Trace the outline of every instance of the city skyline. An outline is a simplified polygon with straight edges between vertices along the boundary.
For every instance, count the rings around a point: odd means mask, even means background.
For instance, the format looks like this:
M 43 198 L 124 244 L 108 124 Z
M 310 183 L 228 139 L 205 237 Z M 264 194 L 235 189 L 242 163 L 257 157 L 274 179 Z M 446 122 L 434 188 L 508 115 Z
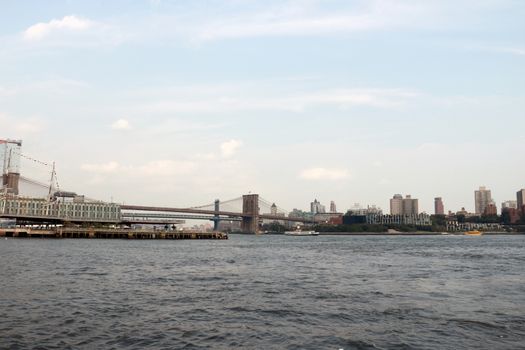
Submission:
M 289 210 L 300 205 L 305 209 L 314 197 L 327 204 L 333 199 L 342 212 L 356 202 L 387 208 L 389 199 L 394 193 L 408 193 L 419 199 L 419 210 L 432 214 L 435 196 L 443 197 L 446 211 L 474 210 L 473 191 L 481 185 L 491 189 L 495 203 L 514 199 L 517 188 L 524 188 L 525 165 L 516 158 L 524 142 L 525 82 L 520 78 L 525 62 L 524 24 L 525 6 L 516 2 L 396 1 L 317 1 L 181 2 L 159 1 L 127 2 L 124 8 L 104 2 L 57 1 L 52 3 L 10 4 L 0 14 L 0 130 L 3 137 L 24 140 L 24 153 L 48 163 L 56 161 L 61 186 L 100 200 L 168 205 L 198 205 L 217 198 L 231 198 L 247 192 L 263 194 Z M 44 181 L 48 179 L 42 170 L 24 162 L 25 172 Z
M 0 139 L 0 164 L 2 164 L 3 184 L 6 190 L 11 190 L 15 189 L 13 193 L 18 194 L 18 178 L 15 186 L 9 179 L 10 174 L 20 177 L 20 164 L 22 159 L 26 159 L 31 162 L 42 163 L 21 153 L 22 140 Z M 482 185 L 474 193 L 474 204 L 475 210 L 472 214 L 480 215 L 485 214 L 497 214 L 499 209 L 500 214 L 504 208 L 512 208 L 520 210 L 523 205 L 523 194 L 525 189 L 520 189 L 516 194 L 516 200 L 507 200 L 502 202 L 499 208 L 491 196 L 491 190 Z M 427 213 L 425 210 L 419 211 L 419 199 L 414 198 L 410 195 L 406 195 L 404 199 L 401 194 L 395 194 L 390 200 L 390 215 L 416 215 L 420 213 L 433 214 Z M 310 203 L 310 213 L 315 214 L 320 213 L 337 213 L 336 204 L 332 199 L 330 202 L 330 208 L 328 212 L 326 210 L 326 206 L 316 199 Z M 434 197 L 434 214 L 445 215 L 445 209 L 442 197 Z M 345 212 L 366 211 L 365 207 L 355 202 L 353 206 L 348 208 Z M 374 204 L 366 204 L 366 207 L 374 212 L 382 209 Z M 271 214 L 277 214 L 277 207 L 274 202 L 271 207 Z M 32 196 L 28 193 L 23 193 L 24 183 L 20 185 L 22 189 L 20 195 L 25 196 Z M 489 213 L 485 210 L 487 206 L 493 206 Z M 450 213 L 460 212 L 460 210 L 449 210 Z M 14 157 L 11 153 L 15 150 Z M 461 211 L 466 208 L 462 206 Z M 289 212 L 296 210 L 295 208 Z
M 46 168 L 52 166 L 21 153 L 22 140 L 15 140 L 6 138 L 0 139 L 0 164 L 2 164 L 2 174 L 5 175 L 4 185 L 10 183 L 8 179 L 9 172 L 14 172 L 16 176 L 21 176 L 21 164 L 24 160 L 28 162 L 27 164 L 34 163 L 42 165 Z M 460 211 L 460 209 L 445 209 L 443 202 L 442 197 L 434 197 L 434 212 L 428 212 L 425 210 L 419 210 L 419 199 L 414 198 L 410 195 L 406 195 L 404 199 L 401 194 L 395 194 L 389 199 L 390 205 L 390 215 L 406 215 L 422 213 L 433 214 L 444 214 L 449 211 L 453 213 Z M 486 186 L 480 186 L 474 193 L 474 206 L 475 210 L 470 213 L 478 215 L 485 214 L 485 210 L 488 205 L 494 206 L 492 210 L 499 212 L 505 208 L 521 208 L 523 200 L 523 188 L 516 193 L 516 200 L 508 200 L 502 201 L 500 207 L 496 204 L 491 195 L 491 190 L 486 188 Z M 330 209 L 326 211 L 326 206 L 316 199 L 308 205 L 310 213 L 336 213 L 336 202 L 330 199 Z M 349 206 L 344 212 L 356 210 L 356 208 L 363 209 L 366 207 L 371 207 L 375 210 L 381 208 L 372 203 L 368 203 L 362 206 L 359 202 L 354 202 L 352 207 Z M 27 185 L 31 186 L 31 184 L 22 182 L 20 186 L 21 191 L 20 195 L 32 197 L 33 193 L 28 192 L 24 193 L 24 189 Z M 13 157 L 9 152 L 13 144 L 17 147 Z M 18 193 L 18 179 L 15 192 Z M 13 184 L 6 187 L 12 189 Z M 467 207 L 462 206 L 461 210 Z M 41 187 L 38 191 L 42 191 Z M 111 202 L 114 202 L 112 197 Z

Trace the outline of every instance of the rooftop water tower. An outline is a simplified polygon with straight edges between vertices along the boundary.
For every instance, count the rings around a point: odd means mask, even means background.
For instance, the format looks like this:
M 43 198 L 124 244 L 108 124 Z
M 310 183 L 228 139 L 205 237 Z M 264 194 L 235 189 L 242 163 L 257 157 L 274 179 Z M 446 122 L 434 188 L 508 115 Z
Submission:
M 18 195 L 19 191 L 20 167 L 20 160 L 22 141 L 20 140 L 4 140 L 0 139 L 0 165 L 2 168 L 2 192 Z

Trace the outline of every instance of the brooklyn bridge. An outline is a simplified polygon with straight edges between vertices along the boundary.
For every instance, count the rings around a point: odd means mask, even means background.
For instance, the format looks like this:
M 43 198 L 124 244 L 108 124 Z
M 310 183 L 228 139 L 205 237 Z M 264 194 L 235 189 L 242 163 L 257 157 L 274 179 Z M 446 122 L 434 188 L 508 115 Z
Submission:
M 287 211 L 277 206 L 274 202 L 264 199 L 258 194 L 247 194 L 228 200 L 222 201 L 217 199 L 210 203 L 194 207 L 176 206 L 149 206 L 145 204 L 122 204 L 103 202 L 78 195 L 74 192 L 60 189 L 56 175 L 55 166 L 32 158 L 21 153 L 22 141 L 0 140 L 2 164 L 2 192 L 0 196 L 0 219 L 10 219 L 22 224 L 54 224 L 131 225 L 143 224 L 158 225 L 173 225 L 183 223 L 187 220 L 208 220 L 213 222 L 214 230 L 218 230 L 221 221 L 241 222 L 240 230 L 245 233 L 259 233 L 262 221 L 273 221 L 297 223 L 314 223 L 315 218 L 290 216 Z M 23 159 L 49 168 L 51 180 L 47 183 L 22 175 L 20 163 Z M 39 192 L 44 195 L 37 196 L 25 194 L 24 190 L 34 193 Z

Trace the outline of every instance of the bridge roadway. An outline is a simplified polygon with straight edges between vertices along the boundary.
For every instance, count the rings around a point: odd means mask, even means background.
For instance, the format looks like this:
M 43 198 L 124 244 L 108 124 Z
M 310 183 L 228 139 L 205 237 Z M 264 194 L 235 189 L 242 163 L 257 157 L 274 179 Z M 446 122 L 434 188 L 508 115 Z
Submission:
M 231 218 L 250 218 L 254 216 L 252 214 L 224 211 L 218 211 L 201 209 L 185 208 L 156 207 L 149 206 L 129 205 L 121 205 L 121 210 L 143 211 L 156 212 L 161 212 L 184 213 L 192 214 L 211 215 L 208 217 L 202 217 L 202 219 L 209 220 L 218 215 Z M 278 216 L 269 214 L 259 214 L 257 218 L 280 221 L 287 221 L 308 223 L 312 223 L 311 219 Z M 185 217 L 189 219 L 191 217 Z
M 151 219 L 164 220 L 169 219 L 184 221 L 183 219 L 192 220 L 212 220 L 216 217 L 212 216 L 206 215 L 178 214 L 166 214 L 152 213 L 150 212 L 146 213 L 126 212 L 122 212 L 121 217 L 122 221 L 131 221 Z M 217 219 L 228 221 L 242 221 L 241 217 L 220 217 Z

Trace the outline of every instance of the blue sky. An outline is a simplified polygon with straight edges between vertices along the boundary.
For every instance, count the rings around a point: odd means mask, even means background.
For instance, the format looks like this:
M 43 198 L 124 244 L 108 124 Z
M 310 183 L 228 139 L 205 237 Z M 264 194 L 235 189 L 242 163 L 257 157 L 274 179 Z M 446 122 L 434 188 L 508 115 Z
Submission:
M 96 198 L 130 202 L 187 206 L 236 197 L 249 191 L 256 192 L 286 208 L 305 208 L 316 197 L 326 204 L 334 199 L 342 211 L 356 203 L 378 205 L 387 210 L 388 200 L 395 192 L 419 197 L 421 209 L 431 212 L 434 196 L 442 196 L 447 210 L 473 209 L 473 191 L 482 184 L 492 189 L 496 202 L 514 198 L 517 190 L 525 186 L 525 166 L 519 157 L 524 152 L 525 102 L 525 3 L 511 0 L 451 1 L 376 0 L 372 1 L 106 1 L 0 2 L 0 136 L 24 139 L 24 153 L 46 161 L 55 159 L 63 186 Z M 27 175 L 44 178 L 43 171 L 27 164 Z

